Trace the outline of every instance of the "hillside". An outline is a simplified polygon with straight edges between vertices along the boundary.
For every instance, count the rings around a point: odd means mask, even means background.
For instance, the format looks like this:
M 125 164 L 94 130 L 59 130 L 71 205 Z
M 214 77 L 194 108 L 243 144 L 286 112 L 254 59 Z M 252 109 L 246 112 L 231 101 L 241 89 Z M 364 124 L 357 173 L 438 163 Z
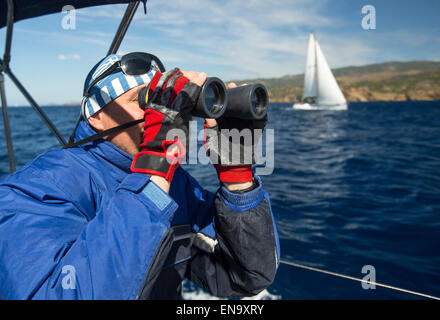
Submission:
M 440 62 L 430 61 L 412 61 L 410 62 L 391 62 L 361 66 L 352 66 L 335 69 L 332 70 L 344 94 L 348 101 L 393 101 L 416 100 L 440 100 Z M 291 102 L 296 101 L 301 98 L 303 86 L 304 74 L 299 75 L 288 75 L 278 78 L 272 78 L 252 79 L 233 81 L 238 84 L 259 82 L 264 84 L 268 88 L 270 96 L 272 102 Z

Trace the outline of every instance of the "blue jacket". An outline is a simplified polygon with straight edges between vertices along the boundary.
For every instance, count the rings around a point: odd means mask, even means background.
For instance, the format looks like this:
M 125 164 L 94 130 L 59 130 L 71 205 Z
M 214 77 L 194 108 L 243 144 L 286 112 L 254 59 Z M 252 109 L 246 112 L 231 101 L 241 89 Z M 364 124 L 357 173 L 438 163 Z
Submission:
M 132 157 L 107 141 L 99 140 L 74 148 L 49 151 L 39 156 L 0 182 L 0 299 L 160 299 L 181 298 L 181 280 L 186 277 L 218 297 L 256 295 L 273 281 L 279 261 L 279 245 L 268 194 L 264 192 L 258 177 L 259 187 L 245 194 L 232 193 L 222 186 L 215 195 L 205 190 L 182 167 L 177 170 L 168 195 L 150 180 L 148 175 L 129 172 Z M 83 139 L 95 133 L 84 121 L 77 129 L 75 140 Z

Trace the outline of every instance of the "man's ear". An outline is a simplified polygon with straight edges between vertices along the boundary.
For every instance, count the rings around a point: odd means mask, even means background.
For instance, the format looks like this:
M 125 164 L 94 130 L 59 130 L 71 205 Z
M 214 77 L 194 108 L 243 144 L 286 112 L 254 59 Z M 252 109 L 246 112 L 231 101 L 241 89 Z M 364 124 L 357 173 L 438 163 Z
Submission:
M 104 125 L 102 109 L 100 110 L 88 118 L 88 121 L 91 126 L 95 129 L 95 131 L 99 132 L 104 130 Z

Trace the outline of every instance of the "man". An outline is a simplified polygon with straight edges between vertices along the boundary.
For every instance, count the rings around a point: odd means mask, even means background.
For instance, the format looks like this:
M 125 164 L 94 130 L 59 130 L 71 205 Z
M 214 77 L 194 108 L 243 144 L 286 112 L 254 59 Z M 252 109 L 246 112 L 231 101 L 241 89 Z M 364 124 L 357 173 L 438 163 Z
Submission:
M 83 118 L 76 129 L 74 147 L 44 153 L 0 182 L 0 297 L 4 299 L 168 299 L 181 298 L 181 280 L 186 277 L 215 295 L 223 297 L 256 295 L 273 281 L 279 261 L 278 238 L 268 196 L 262 189 L 261 180 L 252 174 L 250 163 L 232 163 L 225 160 L 228 156 L 209 142 L 234 119 L 207 120 L 207 149 L 216 166 L 221 185 L 216 195 L 206 191 L 179 165 L 186 152 L 180 139 L 167 140 L 168 130 L 179 129 L 187 133 L 191 110 L 206 79 L 205 73 L 185 72 L 175 69 L 161 74 L 151 62 L 148 54 L 134 53 L 123 56 L 111 55 L 98 62 L 86 78 L 82 110 Z M 106 130 L 132 122 L 130 127 L 108 134 Z M 100 133 L 104 138 L 90 139 Z

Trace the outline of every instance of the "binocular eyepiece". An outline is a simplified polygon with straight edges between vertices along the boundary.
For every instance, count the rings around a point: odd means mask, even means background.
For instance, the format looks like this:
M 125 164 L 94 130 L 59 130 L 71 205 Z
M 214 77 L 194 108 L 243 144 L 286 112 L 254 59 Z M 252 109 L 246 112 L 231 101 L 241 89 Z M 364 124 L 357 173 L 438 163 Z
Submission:
M 215 77 L 209 77 L 203 86 L 196 105 L 192 112 L 193 116 L 205 118 L 218 118 L 222 116 L 233 117 L 242 119 L 257 120 L 261 120 L 266 116 L 269 102 L 267 89 L 261 84 L 254 84 L 242 86 L 234 88 L 226 88 L 222 80 Z
M 218 118 L 224 116 L 252 120 L 261 120 L 266 116 L 269 104 L 268 93 L 265 87 L 261 84 L 253 84 L 227 89 L 221 79 L 214 77 L 209 77 L 203 85 L 195 106 L 191 113 L 194 117 L 209 118 Z M 146 96 L 149 90 L 145 88 L 139 92 L 139 101 L 146 101 Z

